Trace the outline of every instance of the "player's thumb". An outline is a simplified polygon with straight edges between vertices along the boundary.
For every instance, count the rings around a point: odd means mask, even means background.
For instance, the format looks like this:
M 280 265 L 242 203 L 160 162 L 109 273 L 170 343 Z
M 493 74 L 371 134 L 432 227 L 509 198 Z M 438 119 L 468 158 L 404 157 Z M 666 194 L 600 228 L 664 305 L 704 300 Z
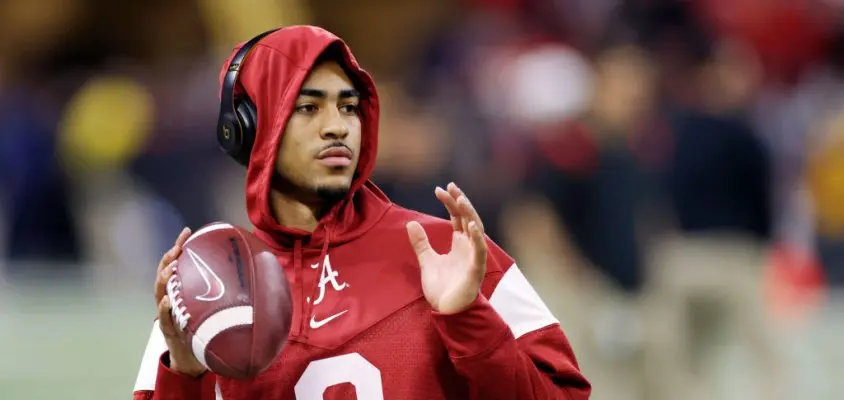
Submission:
M 419 260 L 420 264 L 422 263 L 425 258 L 433 254 L 433 250 L 430 245 L 427 235 L 423 227 L 417 221 L 411 221 L 406 226 L 410 243 Z

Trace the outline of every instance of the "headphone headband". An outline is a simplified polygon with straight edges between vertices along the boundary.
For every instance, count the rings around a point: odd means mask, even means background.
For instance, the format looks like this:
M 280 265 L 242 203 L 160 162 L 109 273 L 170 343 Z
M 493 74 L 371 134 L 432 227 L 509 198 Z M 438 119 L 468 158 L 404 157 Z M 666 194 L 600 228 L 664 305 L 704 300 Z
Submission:
M 236 52 L 227 68 L 222 82 L 220 111 L 218 117 L 217 132 L 218 142 L 223 150 L 244 166 L 248 165 L 249 156 L 254 139 L 257 117 L 257 110 L 245 94 L 242 98 L 235 96 L 235 91 L 240 71 L 249 54 L 258 42 L 266 36 L 278 30 L 274 29 L 258 35 L 248 41 Z

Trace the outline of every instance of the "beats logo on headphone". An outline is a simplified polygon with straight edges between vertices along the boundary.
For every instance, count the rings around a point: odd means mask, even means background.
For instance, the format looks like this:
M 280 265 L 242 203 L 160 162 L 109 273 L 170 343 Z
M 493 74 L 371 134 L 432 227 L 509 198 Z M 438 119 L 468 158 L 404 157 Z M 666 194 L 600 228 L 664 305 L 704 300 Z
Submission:
M 239 71 L 253 47 L 263 38 L 269 34 L 279 29 L 275 29 L 263 33 L 253 38 L 244 44 L 234 56 L 223 79 L 221 94 L 221 104 L 217 127 L 217 139 L 222 149 L 244 167 L 248 164 L 256 133 L 257 123 L 257 110 L 253 102 L 244 94 L 240 96 L 235 96 L 235 92 Z

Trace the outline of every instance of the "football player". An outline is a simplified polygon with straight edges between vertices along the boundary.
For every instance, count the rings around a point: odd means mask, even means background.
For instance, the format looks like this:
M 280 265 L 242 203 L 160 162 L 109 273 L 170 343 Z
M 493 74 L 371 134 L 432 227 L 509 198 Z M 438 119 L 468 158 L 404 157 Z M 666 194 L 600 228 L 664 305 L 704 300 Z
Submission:
M 450 221 L 408 210 L 392 203 L 369 178 L 376 159 L 379 111 L 377 87 L 340 38 L 316 26 L 294 26 L 266 33 L 236 48 L 222 68 L 223 98 L 219 135 L 227 153 L 247 167 L 246 195 L 249 218 L 255 228 L 254 234 L 273 248 L 289 280 L 294 299 L 293 323 L 289 337 L 275 364 L 256 378 L 245 381 L 227 379 L 206 370 L 183 343 L 171 319 L 164 288 L 189 232 L 185 230 L 161 260 L 155 293 L 159 314 L 136 382 L 134 400 L 289 399 L 307 400 L 338 399 L 588 399 L 591 385 L 580 372 L 571 347 L 557 321 L 522 274 L 513 259 L 485 236 L 483 223 L 465 193 L 453 183 L 433 191 L 451 215 Z

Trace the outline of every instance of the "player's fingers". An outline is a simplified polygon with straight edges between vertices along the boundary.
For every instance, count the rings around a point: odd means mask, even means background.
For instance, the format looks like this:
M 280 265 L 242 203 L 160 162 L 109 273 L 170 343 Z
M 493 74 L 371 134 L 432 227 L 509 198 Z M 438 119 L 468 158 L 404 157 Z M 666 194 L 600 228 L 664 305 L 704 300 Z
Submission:
M 462 222 L 460 218 L 459 217 L 451 216 L 450 219 L 452 226 L 454 231 L 461 231 L 462 227 Z
M 177 258 L 180 251 L 175 245 L 169 249 L 163 254 L 161 259 L 157 268 L 157 273 L 164 269 Z
M 463 206 L 461 199 L 465 199 L 467 203 L 471 206 L 471 204 L 465 194 L 454 182 L 450 182 L 447 186 L 449 195 L 453 198 L 458 205 L 458 211 L 462 218 L 462 231 L 469 233 L 468 232 L 468 223 L 474 219 L 479 224 L 482 230 L 483 230 L 482 222 L 477 218 L 473 218 L 473 213 L 474 209 L 472 206 L 468 209 Z
M 191 232 L 189 228 L 185 227 L 180 233 L 177 237 L 174 243 L 174 246 L 169 249 L 163 256 L 160 263 L 159 268 L 160 270 L 165 266 L 169 265 L 172 261 L 178 258 L 181 254 L 182 247 L 187 240 L 190 236 Z
M 172 261 L 177 259 L 181 256 L 182 248 L 184 244 L 191 235 L 191 230 L 187 227 L 185 227 L 176 238 L 174 245 L 165 255 L 165 257 L 162 261 L 162 264 L 169 265 Z
M 419 260 L 420 265 L 424 264 L 426 259 L 431 256 L 436 254 L 430 245 L 427 235 L 423 227 L 417 221 L 411 221 L 406 226 L 410 243 Z
M 456 199 L 457 205 L 463 217 L 461 220 L 462 226 L 461 231 L 466 233 L 467 235 L 470 234 L 468 227 L 468 223 L 472 221 L 464 207 L 462 203 L 466 198 L 462 195 Z
M 468 231 L 473 245 L 473 249 L 475 254 L 476 266 L 479 270 L 478 271 L 482 278 L 485 272 L 487 257 L 487 246 L 484 234 L 476 222 L 474 220 L 468 224 Z
M 181 248 L 190 236 L 191 235 L 191 231 L 189 227 L 185 227 L 180 233 L 177 237 L 177 238 L 175 242 L 175 247 L 180 248 Z
M 154 290 L 155 301 L 159 303 L 164 296 L 165 298 L 167 284 L 170 278 L 175 271 L 175 268 L 178 263 L 178 260 L 172 260 L 166 267 L 159 270 L 156 278 Z
M 169 296 L 164 296 L 160 301 L 158 305 L 158 316 L 160 328 L 165 338 L 176 337 L 178 336 L 178 330 L 177 330 L 170 314 L 171 306 Z
M 455 231 L 463 231 L 463 222 L 461 216 L 459 207 L 455 199 L 445 190 L 437 186 L 435 190 L 435 195 L 443 204 L 449 213 L 452 224 Z
M 450 182 L 447 186 L 447 190 L 450 195 L 456 200 L 460 197 L 460 195 L 464 194 L 462 190 L 453 182 Z
M 168 266 L 181 255 L 181 249 L 185 242 L 190 237 L 191 231 L 188 227 L 185 227 L 180 233 L 177 237 L 174 243 L 174 246 L 170 248 L 167 252 L 165 252 L 160 261 L 157 271 L 159 272 L 163 269 Z
M 460 196 L 457 202 L 463 215 L 467 225 L 470 222 L 475 222 L 481 233 L 485 232 L 483 223 L 478 213 L 465 194 Z

